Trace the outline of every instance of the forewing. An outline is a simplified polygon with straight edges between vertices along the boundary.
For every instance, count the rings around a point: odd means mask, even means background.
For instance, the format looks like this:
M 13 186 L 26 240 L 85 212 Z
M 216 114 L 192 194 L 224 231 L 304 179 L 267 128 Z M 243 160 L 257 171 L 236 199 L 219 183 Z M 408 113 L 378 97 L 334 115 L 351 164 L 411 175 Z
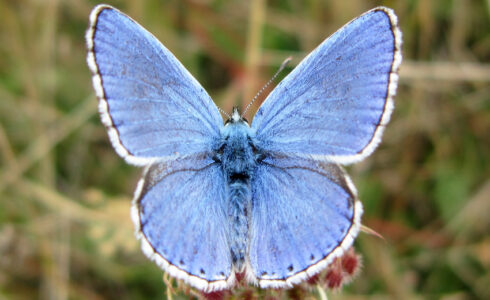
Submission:
M 132 217 L 136 227 L 137 234 L 142 244 L 143 252 L 171 275 L 183 280 L 197 288 L 208 291 L 219 290 L 230 286 L 234 280 L 234 276 L 231 270 L 231 262 L 227 231 L 228 227 L 227 218 L 225 214 L 225 184 L 221 168 L 217 165 L 205 158 L 196 156 L 152 165 L 145 170 L 144 176 L 139 182 L 132 208 Z
M 248 279 L 257 282 L 263 288 L 280 288 L 290 286 L 314 275 L 322 270 L 351 247 L 354 239 L 358 234 L 362 212 L 362 205 L 357 199 L 355 188 L 345 173 L 338 165 L 303 159 L 279 158 L 268 158 L 258 166 L 252 182 L 253 198 L 250 233 L 249 268 Z
M 91 12 L 90 25 L 86 35 L 88 51 L 87 61 L 93 76 L 93 84 L 98 98 L 101 118 L 107 129 L 112 143 L 117 152 L 130 163 L 140 165 L 151 163 L 156 158 L 169 157 L 177 155 L 187 155 L 208 150 L 214 138 L 219 137 L 219 131 L 223 123 L 219 112 L 209 96 L 195 79 L 181 64 L 170 51 L 163 46 L 156 38 L 128 16 L 107 5 L 99 5 Z
M 361 160 L 372 152 L 380 141 L 383 129 L 389 120 L 393 105 L 392 99 L 396 91 L 398 77 L 397 73 L 401 60 L 401 33 L 397 26 L 397 18 L 391 9 L 380 7 L 368 12 L 350 22 L 327 39 L 298 65 L 272 92 L 259 109 L 251 125 L 257 131 L 257 139 L 261 141 L 265 149 L 272 152 L 280 152 L 291 155 L 302 155 L 338 163 L 351 163 Z

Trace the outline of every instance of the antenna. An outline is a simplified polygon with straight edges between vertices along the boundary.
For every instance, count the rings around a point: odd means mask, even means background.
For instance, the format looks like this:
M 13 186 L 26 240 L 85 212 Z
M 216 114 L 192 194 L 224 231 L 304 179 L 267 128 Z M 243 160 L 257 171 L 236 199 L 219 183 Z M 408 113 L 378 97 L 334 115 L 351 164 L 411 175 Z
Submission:
M 222 109 L 221 108 L 217 106 L 218 110 L 229 119 L 232 117 Z
M 287 65 L 292 59 L 292 56 L 291 56 L 287 58 L 286 58 L 281 65 L 278 70 L 273 76 L 259 91 L 256 95 L 246 107 L 243 112 L 241 116 L 242 118 L 248 110 L 261 93 L 268 87 L 279 74 Z

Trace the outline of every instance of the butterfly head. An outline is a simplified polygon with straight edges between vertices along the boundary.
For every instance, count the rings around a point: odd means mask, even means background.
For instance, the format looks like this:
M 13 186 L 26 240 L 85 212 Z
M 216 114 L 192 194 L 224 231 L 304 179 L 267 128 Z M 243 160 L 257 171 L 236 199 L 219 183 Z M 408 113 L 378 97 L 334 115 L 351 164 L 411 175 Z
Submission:
M 249 126 L 249 124 L 247 120 L 243 117 L 241 115 L 239 112 L 238 107 L 234 106 L 236 107 L 233 107 L 233 111 L 231 117 L 225 122 L 225 126 L 232 124 L 239 124 L 241 123 L 246 125 Z

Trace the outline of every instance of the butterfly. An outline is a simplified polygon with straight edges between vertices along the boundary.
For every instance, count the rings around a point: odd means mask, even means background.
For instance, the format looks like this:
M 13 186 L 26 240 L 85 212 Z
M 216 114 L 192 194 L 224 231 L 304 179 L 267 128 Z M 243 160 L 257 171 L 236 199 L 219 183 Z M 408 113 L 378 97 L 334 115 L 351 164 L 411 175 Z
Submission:
M 375 8 L 356 18 L 326 39 L 277 85 L 260 107 L 250 125 L 236 109 L 224 123 L 218 109 L 204 89 L 167 48 L 134 20 L 111 6 L 99 4 L 91 13 L 86 38 L 88 53 L 87 60 L 99 106 L 100 115 L 114 149 L 129 164 L 146 167 L 135 191 L 131 214 L 144 253 L 169 274 L 201 290 L 212 291 L 230 288 L 234 285 L 238 274 L 243 274 L 247 281 L 263 288 L 285 288 L 301 282 L 320 272 L 351 247 L 360 229 L 363 209 L 352 181 L 339 164 L 353 164 L 370 155 L 378 145 L 393 108 L 393 98 L 396 92 L 401 55 L 401 35 L 394 12 L 386 7 Z

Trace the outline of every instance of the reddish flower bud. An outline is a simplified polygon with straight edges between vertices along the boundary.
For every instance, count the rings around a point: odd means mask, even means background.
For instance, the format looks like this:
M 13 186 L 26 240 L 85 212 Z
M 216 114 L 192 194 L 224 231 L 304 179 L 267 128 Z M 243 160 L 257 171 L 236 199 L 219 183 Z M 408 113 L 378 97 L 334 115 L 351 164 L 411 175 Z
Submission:
M 348 274 L 352 276 L 357 270 L 359 267 L 359 257 L 354 253 L 349 253 L 342 257 L 342 267 L 344 271 Z
M 325 277 L 325 282 L 326 286 L 330 289 L 334 289 L 338 288 L 342 285 L 343 279 L 343 274 L 342 267 L 340 262 L 337 258 L 330 266 Z
M 245 278 L 245 274 L 247 273 L 243 272 L 240 272 L 242 273 L 237 273 L 235 274 L 236 278 L 236 282 L 240 285 L 246 285 Z
M 319 281 L 320 277 L 319 274 L 315 274 L 315 275 L 307 279 L 306 283 L 310 285 L 316 285 Z
M 225 296 L 227 296 L 227 290 L 220 290 L 222 291 L 217 291 L 206 293 L 207 292 L 202 292 L 202 296 L 207 300 L 221 300 L 225 299 Z

